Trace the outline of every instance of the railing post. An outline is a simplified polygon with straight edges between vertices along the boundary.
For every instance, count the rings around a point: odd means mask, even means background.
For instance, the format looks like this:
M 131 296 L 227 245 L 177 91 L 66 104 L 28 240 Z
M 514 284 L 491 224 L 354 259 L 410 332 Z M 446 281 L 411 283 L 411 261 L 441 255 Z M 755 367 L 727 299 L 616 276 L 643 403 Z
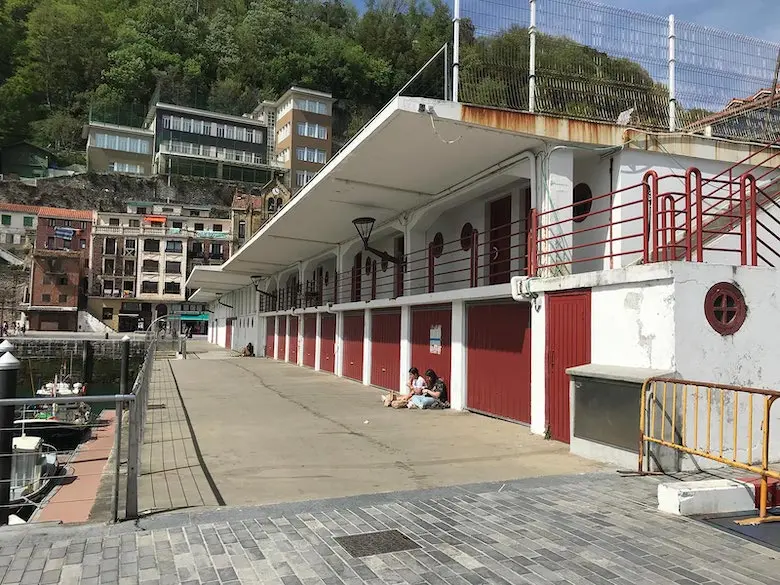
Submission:
M 0 409 L 0 525 L 8 525 L 11 485 L 13 444 L 15 409 L 14 405 L 3 405 Z M 21 363 L 9 352 L 14 347 L 5 340 L 2 345 L 4 353 L 0 358 L 0 399 L 11 399 L 16 398 L 17 375 Z
M 432 241 L 428 247 L 428 284 L 427 288 L 429 293 L 433 293 L 434 291 L 435 269 L 433 249 L 434 245 Z
M 752 176 L 748 173 L 744 173 L 740 178 L 739 223 L 740 221 L 740 253 L 741 265 L 747 265 L 748 253 L 748 241 L 747 232 L 748 228 L 747 205 L 748 194 L 747 187 L 748 181 L 754 191 L 755 182 Z M 753 233 L 751 240 L 756 236 Z M 755 200 L 755 194 L 751 199 Z
M 124 395 L 128 393 L 129 363 L 130 337 L 126 335 L 121 339 L 120 352 L 120 389 L 119 393 Z
M 669 132 L 676 132 L 676 94 L 675 71 L 676 60 L 675 53 L 675 42 L 676 38 L 675 31 L 675 22 L 674 15 L 669 15 L 668 22 L 668 70 L 669 84 L 668 88 L 669 98 L 668 108 L 669 126 Z
M 530 22 L 528 31 L 529 37 L 529 77 L 528 75 L 529 85 L 528 93 L 529 113 L 535 113 L 535 93 L 536 81 L 535 76 L 536 46 L 536 35 L 537 31 L 536 22 L 536 0 L 529 0 L 530 8 Z
M 454 0 L 453 11 L 453 49 L 452 80 L 452 102 L 459 102 L 459 64 L 460 42 L 460 0 Z
M 112 519 L 115 524 L 118 520 L 119 485 L 120 481 L 119 477 L 121 464 L 121 438 L 122 428 L 123 404 L 121 400 L 117 399 L 115 406 L 115 413 L 116 421 L 115 426 L 114 449 L 114 480 L 112 490 L 112 503 L 111 507 L 112 513 Z
M 470 276 L 471 280 L 470 284 L 472 288 L 478 286 L 479 278 L 478 279 L 479 257 L 479 241 L 478 232 L 476 229 L 472 231 L 471 238 L 470 263 Z

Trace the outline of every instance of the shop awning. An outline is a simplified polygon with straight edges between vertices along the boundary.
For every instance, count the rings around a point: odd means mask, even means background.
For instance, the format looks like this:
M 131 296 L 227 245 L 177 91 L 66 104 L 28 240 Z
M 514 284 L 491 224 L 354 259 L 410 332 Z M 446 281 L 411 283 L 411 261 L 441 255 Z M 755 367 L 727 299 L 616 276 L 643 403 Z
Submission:
M 149 222 L 160 222 L 165 223 L 167 219 L 167 217 L 166 216 L 158 215 L 146 215 L 148 216 L 144 216 L 144 221 Z
M 178 315 L 181 321 L 209 321 L 209 313 L 201 313 L 199 314 L 184 314 Z

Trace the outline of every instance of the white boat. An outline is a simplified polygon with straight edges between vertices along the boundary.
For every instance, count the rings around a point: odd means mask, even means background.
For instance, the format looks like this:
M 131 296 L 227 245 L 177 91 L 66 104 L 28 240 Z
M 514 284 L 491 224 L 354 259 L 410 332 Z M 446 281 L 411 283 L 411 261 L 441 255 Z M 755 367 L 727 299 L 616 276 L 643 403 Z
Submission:
M 55 377 L 55 381 L 46 384 L 36 391 L 36 396 L 49 397 L 76 397 L 86 395 L 86 386 L 79 382 L 72 384 L 61 380 Z
M 16 506 L 21 507 L 39 501 L 45 494 L 51 486 L 51 482 L 58 476 L 59 468 L 57 457 L 57 450 L 43 442 L 41 437 L 25 435 L 13 438 L 13 444 L 10 503 L 12 511 Z

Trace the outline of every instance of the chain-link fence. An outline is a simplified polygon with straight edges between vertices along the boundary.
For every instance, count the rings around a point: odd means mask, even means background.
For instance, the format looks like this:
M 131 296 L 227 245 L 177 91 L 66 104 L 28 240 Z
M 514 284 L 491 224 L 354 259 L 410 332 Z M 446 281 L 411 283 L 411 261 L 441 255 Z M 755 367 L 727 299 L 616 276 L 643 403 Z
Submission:
M 777 82 L 777 68 L 780 45 L 651 14 L 610 7 L 586 0 L 461 0 L 459 101 L 475 104 L 661 129 L 698 129 L 705 123 L 712 134 L 762 139 L 777 112 L 771 108 L 771 91 Z M 763 89 L 766 95 L 755 95 Z

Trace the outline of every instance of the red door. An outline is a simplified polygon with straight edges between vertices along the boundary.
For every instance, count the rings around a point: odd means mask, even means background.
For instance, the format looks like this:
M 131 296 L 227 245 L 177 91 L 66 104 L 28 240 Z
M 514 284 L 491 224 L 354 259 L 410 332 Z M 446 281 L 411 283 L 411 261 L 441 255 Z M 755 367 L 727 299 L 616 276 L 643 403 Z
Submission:
M 428 369 L 432 369 L 449 384 L 451 369 L 451 305 L 440 307 L 423 307 L 412 310 L 412 366 L 417 367 L 422 375 Z
M 400 311 L 372 312 L 372 362 L 371 383 L 382 388 L 398 391 L 400 380 L 400 352 L 401 330 L 401 318 Z
M 530 304 L 513 302 L 509 303 L 469 306 L 467 312 L 467 406 L 470 410 L 530 424 L 531 418 L 531 347 Z
M 266 317 L 266 340 L 265 357 L 272 358 L 274 357 L 275 338 L 275 317 Z
M 304 323 L 303 356 L 303 365 L 314 368 L 315 364 L 316 330 L 316 315 L 306 315 L 303 319 Z
M 279 360 L 284 361 L 286 358 L 285 354 L 286 350 L 287 333 L 286 332 L 287 316 L 280 316 L 278 319 L 278 334 L 280 345 L 278 350 Z
M 336 317 L 332 314 L 322 314 L 321 319 L 321 330 L 320 367 L 321 371 L 327 371 L 333 373 L 335 369 L 335 345 Z
M 234 319 L 226 319 L 226 328 L 225 349 L 232 349 L 232 339 L 233 323 Z
M 343 347 L 343 364 L 342 373 L 344 377 L 350 378 L 355 380 L 362 381 L 363 375 L 363 351 L 364 329 L 364 311 L 352 313 L 345 313 L 344 318 Z
M 298 364 L 298 328 L 299 319 L 296 317 L 290 317 L 289 336 L 289 362 L 293 364 Z
M 590 363 L 591 349 L 591 306 L 590 289 L 572 292 L 552 293 L 546 295 L 546 356 L 545 379 L 545 406 L 547 423 L 552 438 L 566 443 L 570 442 L 570 383 L 565 369 Z
M 511 217 L 512 197 L 508 196 L 490 203 L 489 261 L 489 284 L 500 284 L 510 282 L 511 264 L 511 234 L 512 230 Z

